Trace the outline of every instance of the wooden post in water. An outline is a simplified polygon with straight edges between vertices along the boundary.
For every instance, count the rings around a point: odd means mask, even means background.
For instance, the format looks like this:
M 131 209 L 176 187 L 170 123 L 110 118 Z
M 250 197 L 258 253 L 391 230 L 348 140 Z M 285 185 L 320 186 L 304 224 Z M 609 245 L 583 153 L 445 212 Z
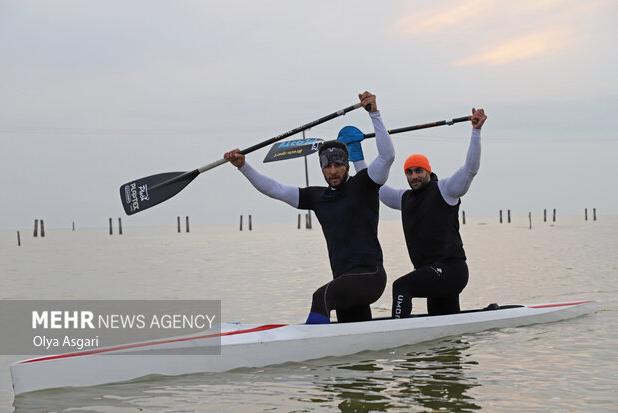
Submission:
M 121 235 L 123 234 L 122 225 L 121 217 L 118 217 L 118 234 Z
M 305 224 L 306 229 L 310 229 L 312 228 L 311 217 L 311 210 L 308 210 L 306 214 L 306 226 Z M 306 183 L 306 187 L 309 187 L 308 171 L 308 167 L 307 156 L 304 156 L 305 173 Z M 303 139 L 306 139 L 306 131 L 308 130 L 303 130 L 302 133 Z M 299 230 L 300 228 L 300 220 L 299 222 Z
M 180 216 L 177 216 L 177 232 L 180 233 L 181 233 L 181 223 Z
M 243 215 L 241 215 L 240 218 L 240 231 L 244 230 L 243 229 Z
M 35 218 L 34 225 L 33 237 L 38 237 L 38 226 L 39 220 Z
M 529 219 L 529 228 L 531 231 L 532 227 L 532 222 L 531 213 L 530 211 L 528 215 Z
M 297 229 L 300 229 L 301 227 L 301 214 L 298 214 Z
M 503 214 L 501 209 L 499 212 L 499 222 L 502 223 L 503 223 Z
M 588 210 L 589 209 L 585 208 L 585 221 L 588 221 Z
M 75 223 L 73 220 L 72 225 L 72 231 L 75 231 Z
M 17 234 L 17 245 L 20 246 L 21 246 L 21 241 L 20 232 L 18 229 Z
M 41 233 L 41 237 L 45 237 L 45 236 L 44 220 L 40 218 L 40 225 Z
M 464 226 L 466 223 L 465 211 L 462 211 L 462 222 Z
M 113 235 L 113 228 L 112 219 L 110 216 L 109 221 L 109 235 Z
M 544 222 L 547 222 L 547 209 L 544 209 Z
M 596 209 L 597 208 L 593 208 L 593 221 L 596 221 L 597 220 Z
M 511 213 L 510 209 L 508 210 L 507 211 L 507 223 L 511 223 Z
M 252 215 L 249 215 L 248 218 L 248 228 L 250 232 L 252 229 Z
M 187 215 L 185 218 L 186 223 L 185 221 L 185 229 L 186 233 L 189 233 L 190 231 L 189 218 Z
M 556 222 L 556 209 L 553 209 L 553 222 Z

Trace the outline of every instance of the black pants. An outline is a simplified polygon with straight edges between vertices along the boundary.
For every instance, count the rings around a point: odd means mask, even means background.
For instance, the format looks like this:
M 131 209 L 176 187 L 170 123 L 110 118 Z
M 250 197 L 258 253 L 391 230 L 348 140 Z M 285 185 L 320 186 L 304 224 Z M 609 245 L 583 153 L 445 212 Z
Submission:
M 386 287 L 386 272 L 380 264 L 377 268 L 359 267 L 337 277 L 317 290 L 313 294 L 311 311 L 329 317 L 332 309 L 336 310 L 338 322 L 348 322 L 367 321 L 372 319 L 370 304 L 378 300 Z
M 468 283 L 468 268 L 465 260 L 454 260 L 422 267 L 396 280 L 393 284 L 393 295 L 392 318 L 405 318 L 411 316 L 412 306 L 412 297 L 427 297 L 427 307 L 429 315 L 440 315 L 458 313 L 460 309 L 459 304 L 459 295 Z

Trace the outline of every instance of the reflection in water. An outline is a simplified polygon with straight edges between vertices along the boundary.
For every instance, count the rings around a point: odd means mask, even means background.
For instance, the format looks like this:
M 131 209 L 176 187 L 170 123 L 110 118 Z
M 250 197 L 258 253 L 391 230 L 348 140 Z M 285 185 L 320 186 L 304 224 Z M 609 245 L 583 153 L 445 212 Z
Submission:
M 336 394 L 341 401 L 338 406 L 341 412 L 385 411 L 394 409 L 447 411 L 452 412 L 465 412 L 481 409 L 466 392 L 471 388 L 479 385 L 470 377 L 465 377 L 466 366 L 477 364 L 473 361 L 466 360 L 467 356 L 463 354 L 470 346 L 459 338 L 434 343 L 435 347 L 420 350 L 410 351 L 410 347 L 399 348 L 390 353 L 394 356 L 384 359 L 366 360 L 351 364 L 337 365 L 338 370 L 350 370 L 366 374 L 349 377 L 335 377 L 333 383 L 322 385 L 327 392 Z M 403 358 L 395 357 L 401 353 Z
M 16 413 L 50 411 L 127 412 L 169 411 L 171 405 L 176 409 L 205 412 L 250 411 L 338 411 L 345 412 L 391 411 L 433 411 L 468 412 L 481 409 L 467 393 L 470 388 L 480 385 L 469 374 L 469 365 L 476 365 L 467 353 L 470 345 L 461 339 L 454 338 L 422 345 L 409 346 L 387 351 L 368 352 L 341 358 L 329 358 L 297 364 L 292 363 L 260 369 L 244 369 L 218 374 L 198 374 L 176 377 L 151 377 L 128 383 L 93 387 L 89 388 L 41 391 L 16 397 L 14 406 Z
M 107 385 L 75 389 L 57 389 L 40 391 L 17 396 L 14 401 L 15 413 L 54 412 L 74 412 L 78 411 L 97 412 L 112 412 L 116 413 L 142 411 L 135 408 L 140 405 L 140 401 L 149 398 L 148 391 L 153 389 L 152 383 L 145 381 L 128 384 Z M 166 406 L 149 405 L 153 408 Z

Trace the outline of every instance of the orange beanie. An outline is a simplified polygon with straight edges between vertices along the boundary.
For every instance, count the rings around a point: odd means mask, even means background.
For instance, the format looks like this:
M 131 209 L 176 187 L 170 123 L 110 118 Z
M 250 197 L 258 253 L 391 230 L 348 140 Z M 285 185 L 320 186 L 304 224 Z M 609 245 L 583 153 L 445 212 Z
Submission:
M 421 167 L 431 174 L 431 166 L 428 160 L 424 155 L 420 154 L 412 154 L 405 160 L 404 167 L 404 172 L 411 168 Z

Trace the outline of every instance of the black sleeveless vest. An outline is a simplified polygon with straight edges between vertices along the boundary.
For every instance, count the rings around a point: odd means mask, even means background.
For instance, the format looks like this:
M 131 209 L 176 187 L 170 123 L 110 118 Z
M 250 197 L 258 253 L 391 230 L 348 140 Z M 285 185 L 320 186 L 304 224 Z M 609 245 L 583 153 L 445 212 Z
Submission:
M 452 206 L 446 203 L 441 194 L 438 185 L 438 177 L 432 173 L 430 183 L 422 189 L 417 191 L 409 190 L 403 194 L 401 202 L 402 219 L 405 238 L 410 258 L 415 268 L 451 260 L 466 259 L 462 241 L 459 232 L 458 212 L 461 201 L 456 205 Z

